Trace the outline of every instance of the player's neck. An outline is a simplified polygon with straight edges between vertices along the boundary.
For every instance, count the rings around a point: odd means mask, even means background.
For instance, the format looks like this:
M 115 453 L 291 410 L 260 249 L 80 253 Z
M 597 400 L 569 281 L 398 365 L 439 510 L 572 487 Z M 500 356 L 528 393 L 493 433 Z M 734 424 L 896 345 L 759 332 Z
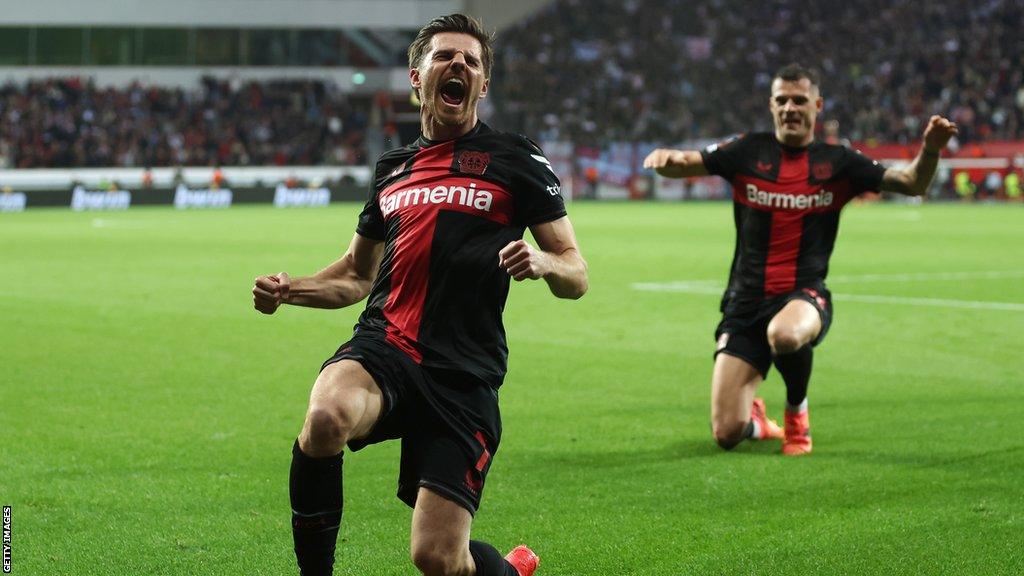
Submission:
M 776 132 L 775 136 L 778 142 L 785 147 L 794 148 L 805 148 L 811 145 L 814 140 L 814 136 L 812 132 L 802 139 L 788 139 Z
M 455 139 L 463 136 L 473 130 L 477 123 L 477 115 L 473 114 L 466 122 L 454 125 L 444 124 L 438 121 L 431 115 L 425 114 L 421 116 L 421 131 L 423 136 L 430 141 L 445 141 Z

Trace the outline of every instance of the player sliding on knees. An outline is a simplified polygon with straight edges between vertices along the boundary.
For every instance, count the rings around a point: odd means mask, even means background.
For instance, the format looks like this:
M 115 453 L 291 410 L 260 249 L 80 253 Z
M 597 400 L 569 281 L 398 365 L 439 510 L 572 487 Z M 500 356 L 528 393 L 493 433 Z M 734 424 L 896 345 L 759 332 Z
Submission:
M 458 14 L 434 19 L 421 30 L 409 49 L 411 85 L 421 100 L 421 137 L 413 144 L 384 153 L 377 163 L 372 188 L 349 249 L 339 260 L 312 276 L 295 278 L 283 273 L 258 277 L 253 290 L 255 309 L 270 315 L 282 304 L 336 309 L 369 299 L 352 336 L 324 364 L 312 390 L 304 423 L 292 451 L 290 486 L 295 553 L 302 576 L 331 575 L 342 512 L 342 452 L 345 445 L 354 451 L 385 440 L 402 438 L 398 497 L 412 508 L 411 553 L 413 564 L 426 576 L 532 576 L 540 560 L 528 547 L 518 546 L 504 558 L 490 544 L 469 540 L 471 524 L 502 436 L 497 391 L 505 376 L 508 352 L 501 318 L 511 280 L 544 279 L 556 297 L 578 299 L 588 290 L 587 270 L 559 191 L 559 183 L 542 152 L 527 138 L 495 131 L 477 119 L 477 102 L 487 94 L 492 59 L 491 36 L 472 18 Z M 521 239 L 528 227 L 538 247 Z
M 732 184 L 737 239 L 729 279 L 721 304 L 722 319 L 715 333 L 717 343 L 712 381 L 711 417 L 714 439 L 727 450 L 744 440 L 782 439 L 783 455 L 809 454 L 812 448 L 807 397 L 814 347 L 822 341 L 832 321 L 832 304 L 825 280 L 843 206 L 864 191 L 889 191 L 915 196 L 924 195 L 934 175 L 941 151 L 958 129 L 955 124 L 939 116 L 932 116 L 925 129 L 921 148 L 915 159 L 904 168 L 886 168 L 847 147 L 817 142 L 814 138 L 815 120 L 824 107 L 816 73 L 792 63 L 779 71 L 772 81 L 769 105 L 775 128 L 774 133 L 749 133 L 700 151 L 657 149 L 647 156 L 643 165 L 666 177 L 722 176 Z M 787 386 L 783 429 L 767 416 L 763 400 L 754 396 L 773 363 Z

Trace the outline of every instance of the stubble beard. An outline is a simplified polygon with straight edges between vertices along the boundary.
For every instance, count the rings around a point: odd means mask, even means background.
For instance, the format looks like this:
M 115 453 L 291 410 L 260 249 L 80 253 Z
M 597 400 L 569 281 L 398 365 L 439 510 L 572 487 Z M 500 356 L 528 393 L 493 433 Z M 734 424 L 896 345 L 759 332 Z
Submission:
M 791 128 L 782 120 L 776 127 L 776 133 L 782 137 L 781 140 L 788 145 L 800 145 L 806 142 L 809 136 L 813 134 L 813 124 L 810 124 L 806 118 L 801 118 L 797 127 Z
M 423 92 L 431 94 L 430 98 L 424 102 L 425 111 L 429 121 L 436 125 L 448 127 L 453 127 L 461 125 L 469 120 L 470 114 L 478 99 L 468 94 L 457 112 L 451 113 L 445 113 L 445 107 L 446 105 L 441 98 L 436 85 L 430 87 L 429 92 L 426 90 Z

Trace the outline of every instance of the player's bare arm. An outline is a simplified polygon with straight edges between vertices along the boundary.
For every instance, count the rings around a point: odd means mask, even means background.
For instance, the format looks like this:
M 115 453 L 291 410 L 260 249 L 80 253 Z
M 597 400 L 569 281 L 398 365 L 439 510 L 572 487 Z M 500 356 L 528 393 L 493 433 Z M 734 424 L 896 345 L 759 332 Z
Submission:
M 924 131 L 923 142 L 921 149 L 913 161 L 907 166 L 903 168 L 888 168 L 884 174 L 881 186 L 882 190 L 915 196 L 919 196 L 925 194 L 935 174 L 941 151 L 945 148 L 951 138 L 959 132 L 956 124 L 945 118 L 936 115 L 931 117 Z
M 700 153 L 692 150 L 687 151 L 670 149 L 656 149 L 646 157 L 643 164 L 644 168 L 653 169 L 661 176 L 671 178 L 681 178 L 703 176 L 709 175 Z
M 356 233 L 346 253 L 335 262 L 311 276 L 292 278 L 285 272 L 257 277 L 253 288 L 254 308 L 265 314 L 273 314 L 282 303 L 308 307 L 332 309 L 345 307 L 363 300 L 369 293 L 378 270 L 383 250 L 383 242 L 370 239 Z
M 580 252 L 570 220 L 566 216 L 553 221 L 531 226 L 530 230 L 540 249 L 522 239 L 511 242 L 499 252 L 499 266 L 517 281 L 543 278 L 547 283 L 552 293 L 559 298 L 578 299 L 588 290 L 587 264 Z

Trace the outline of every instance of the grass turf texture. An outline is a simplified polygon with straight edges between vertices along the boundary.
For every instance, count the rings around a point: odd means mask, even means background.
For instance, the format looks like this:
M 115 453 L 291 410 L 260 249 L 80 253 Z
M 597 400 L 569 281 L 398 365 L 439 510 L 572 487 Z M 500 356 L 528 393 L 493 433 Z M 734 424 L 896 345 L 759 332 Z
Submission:
M 810 391 L 815 453 L 799 460 L 780 457 L 778 443 L 744 444 L 729 454 L 716 449 L 709 433 L 709 381 L 718 300 L 715 294 L 635 291 L 632 282 L 724 281 L 733 247 L 732 213 L 727 204 L 576 204 L 569 208 L 591 270 L 591 290 L 580 302 L 556 301 L 541 282 L 514 285 L 505 314 L 512 358 L 502 397 L 505 433 L 473 533 L 505 550 L 526 541 L 543 557 L 539 576 L 729 574 L 1020 574 L 1024 525 L 1021 344 L 1024 311 L 843 301 L 841 295 L 862 294 L 1024 303 L 1024 213 L 1018 206 L 854 206 L 847 208 L 832 264 L 836 316 L 832 331 L 817 353 Z M 359 206 L 345 205 L 322 210 L 250 208 L 197 212 L 137 208 L 120 214 L 37 210 L 0 217 L 0 254 L 6 281 L 0 303 L 0 501 L 13 507 L 13 574 L 293 574 L 287 488 L 290 453 L 319 364 L 347 337 L 362 305 L 341 312 L 288 308 L 269 318 L 251 310 L 251 278 L 270 272 L 312 273 L 345 250 Z M 399 444 L 390 442 L 345 458 L 345 512 L 336 573 L 343 575 L 414 574 L 407 552 L 410 511 L 394 498 Z M 851 275 L 1004 271 L 1002 277 L 869 282 Z M 762 389 L 772 416 L 780 418 L 784 389 L 774 371 Z

